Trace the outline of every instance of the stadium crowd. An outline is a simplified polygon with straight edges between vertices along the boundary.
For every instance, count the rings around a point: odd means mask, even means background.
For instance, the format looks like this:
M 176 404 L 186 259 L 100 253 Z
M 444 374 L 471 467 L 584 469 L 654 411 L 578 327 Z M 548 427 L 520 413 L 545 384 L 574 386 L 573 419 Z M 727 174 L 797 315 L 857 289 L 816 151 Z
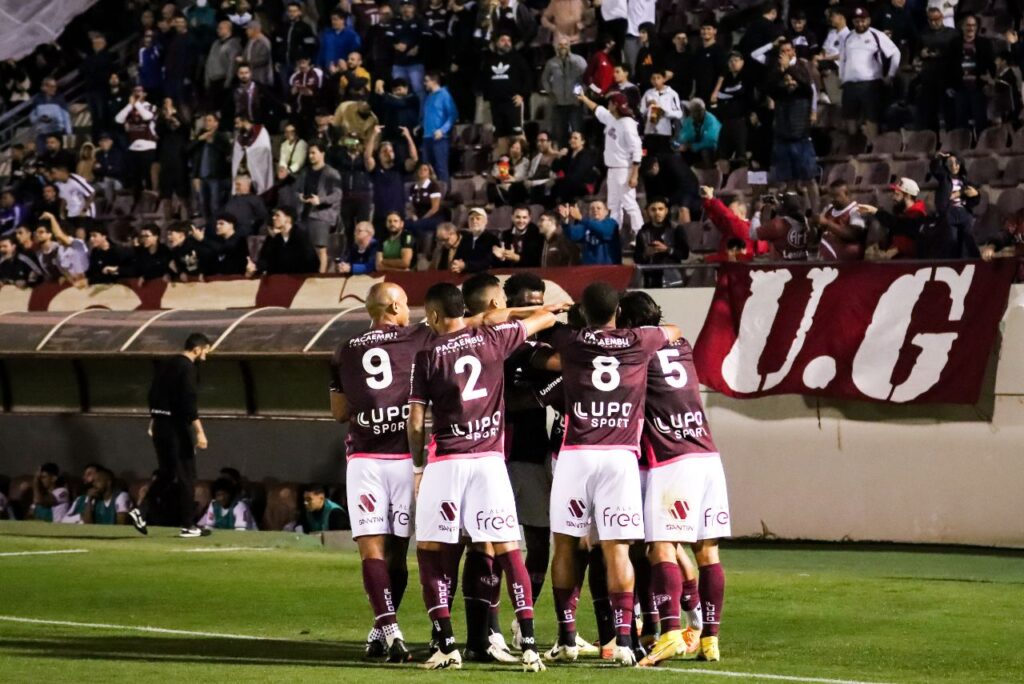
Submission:
M 82 284 L 132 278 L 189 279 L 281 273 L 351 273 L 434 268 L 460 273 L 499 268 L 621 263 L 672 265 L 695 260 L 953 258 L 1020 254 L 1024 207 L 1020 69 L 1024 61 L 1016 5 L 981 2 L 806 2 L 710 5 L 648 0 L 414 1 L 225 2 L 124 3 L 137 43 L 127 64 L 119 61 L 97 23 L 88 34 L 91 52 L 80 63 L 84 103 L 68 104 L 52 77 L 8 63 L 4 97 L 9 104 L 29 99 L 31 136 L 7 147 L 0 215 L 0 283 L 27 286 L 50 279 Z M 645 273 L 650 286 L 679 283 L 678 269 Z

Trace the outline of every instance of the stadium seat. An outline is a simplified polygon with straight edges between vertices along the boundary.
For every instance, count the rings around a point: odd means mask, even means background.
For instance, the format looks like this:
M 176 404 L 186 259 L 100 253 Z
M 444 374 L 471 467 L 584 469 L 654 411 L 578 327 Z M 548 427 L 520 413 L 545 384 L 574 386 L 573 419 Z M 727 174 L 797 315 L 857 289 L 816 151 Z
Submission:
M 1012 187 L 1024 182 L 1024 156 L 1013 156 L 1008 158 L 1002 177 L 994 184 L 998 187 Z
M 267 485 L 266 507 L 262 521 L 262 529 L 269 530 L 282 530 L 284 526 L 294 521 L 297 517 L 300 504 L 298 499 L 299 485 L 292 483 L 274 483 Z
M 891 181 L 891 171 L 890 164 L 886 161 L 878 161 L 876 162 L 866 162 L 861 165 L 861 174 L 857 182 L 858 186 L 887 186 Z
M 891 158 L 902 151 L 903 147 L 903 142 L 902 137 L 899 132 L 892 131 L 880 135 L 870 141 L 870 151 L 864 154 L 858 155 L 858 159 L 866 161 L 879 160 Z
M 739 167 L 731 172 L 728 177 L 724 186 L 724 190 L 749 192 L 750 188 L 748 181 L 748 167 Z
M 979 136 L 975 149 L 964 152 L 964 156 L 976 156 L 987 155 L 991 153 L 1003 154 L 1009 146 L 1010 136 L 1010 127 L 1002 124 L 985 129 Z
M 1024 191 L 1020 188 L 1017 187 L 1004 190 L 999 196 L 996 204 L 1003 217 L 1008 216 L 1024 208 Z
M 955 129 L 942 131 L 940 138 L 940 149 L 944 152 L 961 154 L 970 149 L 972 135 L 970 129 Z
M 503 231 L 511 227 L 511 223 L 512 207 L 508 206 L 496 207 L 489 215 L 488 220 L 488 230 L 493 231 Z
M 721 186 L 723 174 L 721 170 L 717 167 L 711 169 L 695 168 L 693 169 L 701 186 L 709 186 L 717 191 Z
M 999 160 L 993 156 L 986 155 L 973 157 L 965 163 L 965 168 L 968 173 L 968 177 L 971 183 L 977 185 L 985 185 L 992 184 L 1000 178 Z
M 476 191 L 472 177 L 453 177 L 451 180 L 451 189 L 449 195 L 450 201 L 454 204 L 461 204 L 473 201 Z
M 211 486 L 211 482 L 207 480 L 196 480 L 194 487 L 194 499 L 199 511 L 204 511 L 209 505 L 212 499 Z
M 703 239 L 705 230 L 703 222 L 690 222 L 682 225 L 685 236 L 686 234 L 687 243 L 691 251 L 696 252 L 700 251 L 703 243 Z
M 824 187 L 827 187 L 833 182 L 840 180 L 844 181 L 850 185 L 856 184 L 857 172 L 856 168 L 852 162 L 844 162 L 846 163 L 837 164 L 829 168 L 823 184 Z
M 911 159 L 919 157 L 925 157 L 929 158 L 934 155 L 937 145 L 937 137 L 934 131 L 928 130 L 920 131 L 905 131 L 904 136 L 904 147 L 902 152 L 896 155 L 896 159 Z

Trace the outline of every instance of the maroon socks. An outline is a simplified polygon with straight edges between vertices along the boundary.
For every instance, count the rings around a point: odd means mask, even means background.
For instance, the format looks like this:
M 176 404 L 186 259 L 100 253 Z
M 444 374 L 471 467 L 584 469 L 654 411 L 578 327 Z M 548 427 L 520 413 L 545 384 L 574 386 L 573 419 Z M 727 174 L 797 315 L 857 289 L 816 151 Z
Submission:
M 614 592 L 609 595 L 612 612 L 616 643 L 619 646 L 632 647 L 632 630 L 635 624 L 634 618 L 634 592 Z
M 571 589 L 561 589 L 553 586 L 553 592 L 556 616 L 558 622 L 559 638 L 559 644 L 567 646 L 575 645 L 576 637 L 576 612 L 580 591 L 578 587 Z
M 424 600 L 428 615 L 431 620 L 438 647 L 445 653 L 451 653 L 456 647 L 450 616 L 449 582 L 445 575 L 442 552 L 420 549 L 416 549 Z
M 494 575 L 494 559 L 470 548 L 467 553 L 463 567 L 462 590 L 465 602 L 467 632 L 466 637 L 467 648 L 482 653 L 487 650 L 489 631 L 489 612 L 497 587 L 497 579 Z
M 662 633 L 681 629 L 680 609 L 683 586 L 682 572 L 678 564 L 674 562 L 660 562 L 652 566 L 651 581 L 651 591 L 655 599 L 657 611 L 659 615 Z
M 699 567 L 699 593 L 703 608 L 703 626 L 702 637 L 717 636 L 724 602 L 725 580 L 725 575 L 720 563 Z
M 380 559 L 362 560 L 362 571 L 364 587 L 374 614 L 374 625 L 379 628 L 397 623 L 397 607 L 386 562 Z
M 533 599 L 530 579 L 520 549 L 514 549 L 503 554 L 498 555 L 495 560 L 505 575 L 508 593 L 514 613 L 520 628 L 523 650 L 536 650 L 533 619 Z

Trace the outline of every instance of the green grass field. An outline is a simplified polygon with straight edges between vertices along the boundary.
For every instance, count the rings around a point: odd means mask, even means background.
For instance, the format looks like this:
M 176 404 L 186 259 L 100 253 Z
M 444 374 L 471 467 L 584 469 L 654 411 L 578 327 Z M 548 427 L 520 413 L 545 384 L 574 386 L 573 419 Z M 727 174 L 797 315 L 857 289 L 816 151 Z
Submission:
M 380 683 L 432 678 L 474 682 L 495 682 L 525 675 L 508 668 L 468 665 L 459 673 L 424 673 L 413 667 L 369 664 L 359 658 L 369 621 L 356 553 L 324 550 L 316 540 L 285 533 L 222 532 L 203 539 L 179 540 L 168 530 L 153 529 L 146 539 L 125 528 L 52 526 L 41 523 L 0 523 L 0 681 L 212 681 L 249 682 L 321 680 Z M 1024 680 L 1024 556 L 954 550 L 896 550 L 838 546 L 739 546 L 726 547 L 727 593 L 721 637 L 723 660 L 715 665 L 679 660 L 653 671 L 620 671 L 593 660 L 547 670 L 545 681 L 694 681 L 1003 682 Z M 412 581 L 400 616 L 410 646 L 420 646 L 428 635 L 418 584 Z M 538 641 L 550 644 L 555 628 L 547 590 L 538 607 Z M 579 621 L 582 635 L 590 637 L 595 628 L 584 596 Z M 49 555 L 10 555 L 21 551 L 86 551 Z M 230 548 L 223 552 L 197 553 L 187 551 L 209 547 Z M 143 631 L 138 626 L 181 631 Z M 457 630 L 464 617 L 456 610 Z

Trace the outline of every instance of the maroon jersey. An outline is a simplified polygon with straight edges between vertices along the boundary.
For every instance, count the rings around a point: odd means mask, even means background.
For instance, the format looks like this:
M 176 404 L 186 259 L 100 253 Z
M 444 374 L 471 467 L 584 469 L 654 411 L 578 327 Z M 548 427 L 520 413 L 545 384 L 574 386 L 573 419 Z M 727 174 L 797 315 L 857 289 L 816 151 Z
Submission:
M 415 355 L 426 347 L 433 334 L 427 325 L 406 326 L 390 326 L 372 329 L 342 343 L 336 348 L 331 363 L 331 391 L 344 394 L 350 406 L 351 415 L 346 443 L 347 457 L 396 458 L 410 458 L 406 429 L 411 371 Z
M 717 453 L 699 391 L 699 385 L 690 345 L 686 340 L 680 339 L 674 343 L 666 344 L 649 360 L 647 371 L 647 397 L 642 441 L 644 453 L 650 465 L 661 464 L 696 453 Z
M 566 409 L 568 418 L 562 451 L 577 449 L 629 449 L 639 453 L 639 443 L 647 381 L 646 372 L 648 362 L 653 354 L 667 342 L 664 332 L 659 326 L 642 328 L 606 330 L 590 328 L 578 331 L 561 329 L 551 336 L 550 344 L 561 356 Z
M 433 432 L 427 455 L 430 461 L 459 456 L 503 456 L 504 426 L 504 362 L 511 353 L 526 340 L 526 330 L 522 323 L 515 321 L 491 327 L 467 328 L 457 332 L 433 338 L 426 348 L 417 354 L 413 371 L 410 402 L 432 405 Z

